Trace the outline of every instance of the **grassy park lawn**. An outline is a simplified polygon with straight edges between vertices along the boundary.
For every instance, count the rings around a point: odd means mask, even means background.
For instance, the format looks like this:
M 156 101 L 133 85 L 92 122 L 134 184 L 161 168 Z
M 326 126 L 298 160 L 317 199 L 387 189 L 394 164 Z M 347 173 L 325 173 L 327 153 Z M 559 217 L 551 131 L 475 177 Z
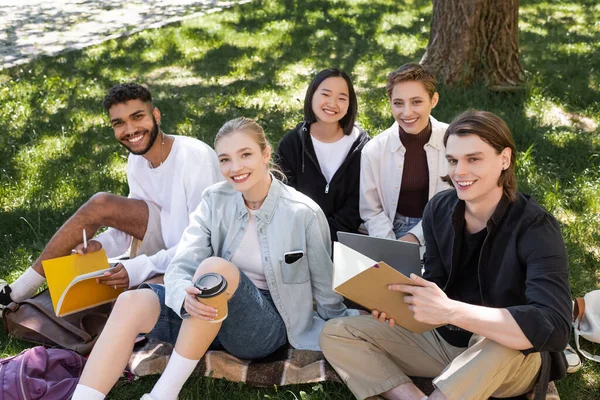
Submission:
M 373 137 L 392 123 L 384 89 L 385 75 L 403 63 L 420 59 L 427 44 L 432 7 L 429 0 L 274 0 L 256 1 L 232 9 L 160 29 L 150 30 L 82 50 L 39 59 L 26 65 L 0 71 L 0 125 L 4 127 L 0 140 L 0 271 L 0 277 L 12 282 L 37 256 L 41 248 L 65 219 L 98 190 L 127 195 L 125 176 L 126 152 L 115 141 L 100 103 L 112 84 L 130 80 L 148 84 L 163 115 L 162 126 L 166 132 L 194 136 L 211 144 L 216 131 L 228 119 L 242 115 L 258 119 L 275 145 L 284 133 L 301 120 L 304 91 L 317 70 L 338 65 L 353 77 L 359 96 L 359 122 Z M 522 90 L 511 92 L 490 92 L 482 86 L 467 89 L 440 87 L 440 102 L 432 114 L 439 120 L 450 122 L 458 113 L 468 108 L 487 109 L 504 117 L 517 140 L 519 189 L 532 195 L 559 219 L 570 256 L 572 294 L 579 296 L 600 286 L 600 22 L 600 6 L 595 0 L 563 1 L 522 0 L 520 11 L 520 46 L 527 82 Z M 307 385 L 259 390 L 235 383 L 200 378 L 189 380 L 180 399 L 350 399 L 352 394 L 343 386 L 335 384 Z M 585 361 L 581 371 L 561 381 L 558 386 L 562 400 L 600 399 L 600 365 Z M 132 383 L 122 383 L 111 392 L 110 399 L 134 399 L 150 389 L 157 377 L 148 377 Z M 0 334 L 0 356 L 14 354 L 29 345 Z M 600 355 L 600 346 L 588 348 Z

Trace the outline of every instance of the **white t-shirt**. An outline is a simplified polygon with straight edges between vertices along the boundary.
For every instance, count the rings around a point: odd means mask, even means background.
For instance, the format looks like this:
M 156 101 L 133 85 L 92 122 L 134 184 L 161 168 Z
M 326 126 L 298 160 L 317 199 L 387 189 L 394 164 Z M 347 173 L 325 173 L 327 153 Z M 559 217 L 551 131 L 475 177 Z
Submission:
M 166 249 L 150 256 L 140 255 L 130 260 L 121 261 L 129 275 L 130 287 L 136 286 L 153 275 L 164 273 L 174 254 L 184 230 L 189 225 L 189 216 L 200 204 L 203 191 L 209 186 L 223 180 L 219 170 L 218 162 L 215 151 L 202 141 L 189 137 L 173 135 L 174 142 L 170 153 L 162 165 L 152 169 L 146 159 L 139 155 L 130 154 L 128 159 L 127 174 L 129 189 L 129 198 L 151 201 L 159 206 L 162 236 Z M 110 228 L 93 239 L 102 243 L 108 257 L 116 257 L 125 253 L 130 246 L 131 236 L 115 229 Z
M 325 143 L 318 140 L 311 135 L 312 143 L 322 172 L 328 184 L 330 182 L 335 173 L 344 161 L 357 137 L 359 133 L 358 129 L 355 127 L 350 135 L 345 135 L 337 141 L 332 143 Z
M 255 215 L 258 210 L 252 210 L 248 209 L 249 213 L 249 219 L 248 226 L 240 243 L 233 255 L 230 261 L 237 267 L 245 273 L 248 277 L 259 289 L 268 290 L 268 286 L 265 279 L 260 243 L 259 242 Z

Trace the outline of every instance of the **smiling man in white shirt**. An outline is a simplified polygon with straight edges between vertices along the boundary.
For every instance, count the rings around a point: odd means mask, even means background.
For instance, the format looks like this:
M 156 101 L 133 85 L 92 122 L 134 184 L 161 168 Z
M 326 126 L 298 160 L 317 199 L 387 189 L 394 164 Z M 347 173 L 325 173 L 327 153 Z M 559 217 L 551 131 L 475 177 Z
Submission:
M 201 195 L 205 188 L 221 180 L 216 155 L 210 146 L 194 138 L 165 134 L 160 127 L 161 113 L 153 104 L 150 91 L 143 86 L 133 83 L 115 85 L 108 93 L 103 104 L 108 114 L 116 140 L 130 152 L 127 165 L 127 177 L 130 191 L 127 198 L 107 193 L 97 193 L 71 216 L 50 240 L 37 260 L 12 284 L 0 283 L 0 308 L 12 302 L 20 302 L 32 296 L 46 280 L 41 261 L 70 254 L 73 250 L 81 254 L 103 248 L 109 257 L 117 257 L 127 252 L 134 238 L 142 241 L 136 257 L 123 261 L 111 272 L 99 279 L 100 283 L 115 287 L 134 287 L 152 276 L 163 273 L 175 253 L 176 247 L 189 221 L 189 214 L 194 211 L 201 201 Z M 87 243 L 87 248 L 81 243 L 83 230 L 91 238 L 102 227 L 109 228 Z

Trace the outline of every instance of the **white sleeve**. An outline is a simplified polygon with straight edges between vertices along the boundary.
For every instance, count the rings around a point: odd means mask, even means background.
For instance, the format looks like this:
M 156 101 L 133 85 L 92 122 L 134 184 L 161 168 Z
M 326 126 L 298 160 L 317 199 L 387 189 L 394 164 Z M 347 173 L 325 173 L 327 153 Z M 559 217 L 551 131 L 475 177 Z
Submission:
M 203 164 L 194 170 L 199 172 L 195 174 L 188 174 L 187 176 L 190 181 L 186 183 L 186 188 L 190 188 L 190 193 L 186 193 L 187 199 L 188 214 L 193 213 L 201 203 L 204 190 L 210 186 L 223 180 L 223 178 L 219 171 L 218 160 L 215 152 L 211 150 L 206 152 L 205 157 L 207 158 Z
M 129 249 L 131 242 L 132 236 L 126 233 L 113 228 L 108 228 L 108 229 L 95 237 L 93 239 L 101 243 L 102 247 L 105 251 L 108 258 L 121 256 Z
M 418 240 L 420 245 L 423 246 L 425 245 L 425 242 L 423 234 L 422 221 L 420 221 L 407 233 L 410 233 L 414 235 Z
M 185 288 L 192 285 L 192 278 L 199 264 L 205 259 L 213 255 L 213 251 L 211 243 L 211 226 L 212 215 L 210 206 L 205 196 L 197 210 L 190 217 L 190 223 L 184 232 L 175 254 L 171 262 L 168 267 L 164 278 L 166 290 L 166 296 L 165 301 L 167 306 L 174 310 L 180 317 L 185 318 L 188 316 L 182 309 L 186 295 Z
M 369 235 L 371 236 L 395 239 L 395 235 L 393 231 L 393 224 L 385 213 L 382 202 L 378 192 L 378 182 L 381 182 L 380 171 L 376 170 L 371 161 L 369 152 L 363 151 L 361 158 L 360 185 L 359 209 L 361 218 L 364 222 Z
M 135 287 L 154 275 L 166 273 L 166 269 L 176 252 L 178 246 L 174 246 L 168 249 L 160 251 L 150 256 L 142 254 L 132 259 L 122 260 L 121 262 L 127 271 L 129 276 L 129 287 Z

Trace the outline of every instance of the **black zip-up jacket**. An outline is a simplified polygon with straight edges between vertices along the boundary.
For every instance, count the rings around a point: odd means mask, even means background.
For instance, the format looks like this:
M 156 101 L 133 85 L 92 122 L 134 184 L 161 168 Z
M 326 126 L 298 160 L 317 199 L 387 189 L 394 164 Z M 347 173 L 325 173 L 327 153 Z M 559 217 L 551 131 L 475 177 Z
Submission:
M 337 231 L 356 233 L 362 221 L 359 214 L 359 188 L 361 151 L 370 138 L 365 131 L 359 128 L 359 135 L 353 144 L 347 156 L 328 184 L 322 172 L 310 137 L 309 124 L 302 122 L 284 136 L 279 145 L 275 160 L 286 176 L 288 184 L 309 197 L 319 205 L 328 219 L 332 240 L 337 240 Z
M 482 246 L 478 266 L 478 276 L 482 306 L 507 309 L 532 344 L 534 348 L 522 351 L 525 355 L 535 352 L 542 352 L 542 372 L 540 376 L 541 383 L 562 378 L 566 375 L 566 360 L 562 352 L 567 345 L 571 329 L 572 303 L 569 283 L 568 258 L 558 222 L 532 198 L 517 192 L 517 199 L 511 203 L 504 195 L 487 224 L 487 235 Z M 461 265 L 459 258 L 465 224 L 465 203 L 459 199 L 455 190 L 448 190 L 435 195 L 426 206 L 422 223 L 426 247 L 424 279 L 435 282 L 443 291 L 451 286 Z

